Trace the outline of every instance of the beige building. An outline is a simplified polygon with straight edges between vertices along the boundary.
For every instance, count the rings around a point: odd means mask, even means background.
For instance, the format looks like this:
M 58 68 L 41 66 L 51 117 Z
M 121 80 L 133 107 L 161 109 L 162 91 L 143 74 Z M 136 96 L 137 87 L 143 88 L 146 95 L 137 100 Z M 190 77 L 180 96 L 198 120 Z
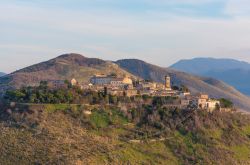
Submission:
M 213 111 L 220 106 L 220 101 L 219 101 L 215 99 L 210 99 L 208 95 L 206 94 L 201 94 L 199 97 L 197 102 L 198 108 L 203 109 L 205 109 L 211 112 L 212 111 Z
M 165 76 L 165 89 L 168 90 L 172 90 L 171 85 L 171 80 L 170 76 Z
M 103 75 L 94 75 L 90 80 L 90 82 L 94 85 L 105 85 L 110 84 L 110 83 L 114 77 Z
M 148 82 L 142 81 L 144 82 L 139 82 L 141 83 L 137 85 L 137 89 L 140 90 L 155 90 L 157 88 L 157 84 L 153 82 Z
M 108 94 L 115 96 L 125 96 L 126 94 L 124 90 L 115 89 L 117 90 L 112 89 L 108 89 Z
M 186 106 L 190 105 L 190 100 L 188 99 L 181 99 L 181 106 L 184 107 L 188 107 Z
M 76 79 L 74 77 L 70 82 L 72 86 L 74 86 L 78 85 L 78 83 Z
M 106 85 L 117 86 L 132 85 L 133 83 L 132 79 L 128 77 L 121 78 L 113 77 L 115 76 L 99 75 L 94 75 L 90 80 L 90 82 L 94 85 Z
M 125 91 L 126 96 L 130 97 L 138 95 L 138 91 L 134 89 L 130 89 Z
M 207 110 L 211 112 L 212 111 L 216 110 L 217 107 L 218 109 L 220 105 L 220 101 L 212 99 L 209 99 L 206 104 L 208 104 L 206 106 Z
M 123 78 L 122 82 L 123 80 L 123 84 L 132 85 L 133 83 L 132 79 L 126 76 L 127 77 Z
M 200 99 L 209 99 L 209 96 L 206 94 L 201 94 L 200 97 Z
M 181 92 L 179 95 L 180 98 L 186 98 L 192 95 L 191 94 L 190 92 Z
M 113 78 L 115 79 L 111 79 L 110 83 L 108 84 L 114 87 L 117 87 L 125 85 L 123 83 L 123 78 Z
M 220 108 L 220 112 L 232 112 L 233 109 L 231 108 Z

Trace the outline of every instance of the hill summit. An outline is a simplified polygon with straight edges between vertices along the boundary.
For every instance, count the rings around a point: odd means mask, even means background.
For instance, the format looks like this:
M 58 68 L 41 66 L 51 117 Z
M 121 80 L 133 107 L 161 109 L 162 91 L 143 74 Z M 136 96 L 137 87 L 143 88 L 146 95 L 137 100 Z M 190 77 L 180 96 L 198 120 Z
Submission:
M 29 85 L 32 86 L 39 85 L 40 81 L 63 80 L 75 78 L 81 83 L 88 82 L 91 76 L 95 74 L 104 74 L 115 73 L 119 75 L 131 75 L 131 74 L 122 69 L 115 64 L 114 63 L 95 58 L 88 58 L 79 54 L 71 53 L 62 55 L 50 60 L 43 62 L 24 68 L 5 76 L 0 79 L 0 88 L 4 89 L 9 88 L 18 88 Z

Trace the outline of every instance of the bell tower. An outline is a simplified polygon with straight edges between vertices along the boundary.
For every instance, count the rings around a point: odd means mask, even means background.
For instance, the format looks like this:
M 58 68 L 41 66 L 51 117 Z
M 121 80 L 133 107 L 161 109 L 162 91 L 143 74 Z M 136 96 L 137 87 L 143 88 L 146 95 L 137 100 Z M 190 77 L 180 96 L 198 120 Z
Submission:
M 171 80 L 170 76 L 165 76 L 165 89 L 167 90 L 171 90 Z

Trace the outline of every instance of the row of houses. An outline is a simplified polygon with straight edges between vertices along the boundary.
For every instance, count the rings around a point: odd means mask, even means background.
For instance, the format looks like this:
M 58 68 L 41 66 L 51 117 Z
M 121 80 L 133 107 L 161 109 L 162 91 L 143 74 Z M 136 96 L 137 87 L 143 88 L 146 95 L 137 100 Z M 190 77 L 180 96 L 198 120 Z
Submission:
M 180 102 L 179 104 L 174 106 L 176 106 L 186 108 L 191 107 L 195 108 L 204 109 L 210 112 L 211 112 L 217 109 L 220 109 L 220 101 L 215 99 L 209 98 L 210 97 L 206 94 L 192 95 L 191 94 L 190 92 L 183 92 L 177 91 L 172 89 L 171 84 L 171 77 L 169 76 L 165 76 L 165 82 L 164 84 L 153 82 L 142 80 L 132 80 L 131 78 L 127 77 L 121 78 L 117 78 L 112 76 L 100 75 L 96 75 L 92 77 L 90 81 L 93 86 L 98 88 L 98 86 L 101 90 L 104 85 L 107 89 L 108 93 L 112 95 L 123 96 L 125 95 L 130 97 L 131 96 L 139 95 L 160 96 L 173 96 L 178 98 Z
M 136 80 L 126 76 L 122 78 L 117 78 L 116 76 L 110 75 L 94 75 L 90 80 L 90 81 L 92 88 L 95 88 L 99 89 L 105 87 L 109 89 L 107 90 L 111 92 L 109 93 L 121 93 L 117 91 L 122 91 L 128 95 L 128 96 L 139 95 L 164 96 L 173 95 L 175 91 L 174 92 L 171 88 L 171 83 L 169 75 L 165 77 L 165 87 L 163 84 L 144 80 Z
M 103 91 L 105 90 L 108 94 L 112 95 L 121 96 L 126 96 L 130 97 L 139 95 L 158 96 L 170 96 L 175 97 L 179 99 L 179 104 L 174 106 L 185 108 L 197 108 L 206 110 L 210 112 L 220 108 L 220 101 L 215 99 L 209 98 L 208 94 L 191 95 L 191 92 L 185 92 L 181 91 L 173 90 L 171 86 L 171 76 L 165 76 L 165 82 L 164 84 L 153 82 L 142 80 L 136 80 L 127 76 L 122 77 L 118 77 L 115 75 L 105 75 L 95 75 L 91 77 L 88 84 L 84 84 L 80 85 L 75 78 L 68 82 L 73 86 L 79 85 L 82 89 L 86 89 L 96 91 Z M 64 81 L 54 81 L 49 83 L 52 87 L 59 88 L 66 85 Z

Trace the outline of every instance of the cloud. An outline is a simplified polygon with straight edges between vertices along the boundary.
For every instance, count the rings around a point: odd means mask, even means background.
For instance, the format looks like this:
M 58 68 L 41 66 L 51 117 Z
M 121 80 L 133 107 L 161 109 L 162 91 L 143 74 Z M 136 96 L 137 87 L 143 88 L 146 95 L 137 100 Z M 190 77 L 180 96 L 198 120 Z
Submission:
M 70 1 L 39 1 L 46 4 L 31 4 L 28 1 L 20 3 L 5 3 L 0 6 L 0 24 L 1 32 L 0 47 L 1 67 L 8 72 L 36 62 L 45 60 L 67 52 L 74 52 L 81 53 L 87 56 L 96 57 L 112 60 L 123 58 L 139 58 L 163 66 L 167 66 L 180 59 L 185 58 L 190 58 L 198 56 L 226 57 L 237 58 L 250 61 L 248 54 L 250 38 L 250 21 L 246 17 L 240 16 L 229 18 L 219 17 L 200 17 L 193 15 L 186 15 L 166 10 L 156 10 L 155 6 L 160 5 L 180 4 L 201 5 L 206 6 L 206 4 L 216 3 L 215 0 L 206 0 L 202 1 L 194 0 L 173 0 L 167 1 L 137 0 L 137 3 L 150 5 L 155 7 L 147 8 L 146 6 L 143 12 L 140 11 L 136 13 L 125 10 L 119 10 L 112 5 L 112 10 L 108 7 L 94 6 L 81 8 L 68 8 L 64 6 L 55 7 L 57 3 L 67 3 Z M 241 7 L 230 9 L 233 4 L 228 3 L 225 9 L 221 11 L 229 15 L 234 16 Z M 18 64 L 6 65 L 2 61 L 7 61 L 15 58 Z M 118 1 L 109 0 L 108 4 L 118 5 Z M 189 12 L 196 9 L 189 8 L 185 13 Z M 79 1 L 80 4 L 88 1 Z M 52 6 L 46 7 L 51 2 Z M 125 3 L 133 3 L 130 0 Z M 102 0 L 97 1 L 103 4 Z
M 239 16 L 244 17 L 249 17 L 250 15 L 250 1 L 248 0 L 228 0 L 226 5 L 225 8 L 225 13 L 226 13 L 232 16 L 239 17 Z

